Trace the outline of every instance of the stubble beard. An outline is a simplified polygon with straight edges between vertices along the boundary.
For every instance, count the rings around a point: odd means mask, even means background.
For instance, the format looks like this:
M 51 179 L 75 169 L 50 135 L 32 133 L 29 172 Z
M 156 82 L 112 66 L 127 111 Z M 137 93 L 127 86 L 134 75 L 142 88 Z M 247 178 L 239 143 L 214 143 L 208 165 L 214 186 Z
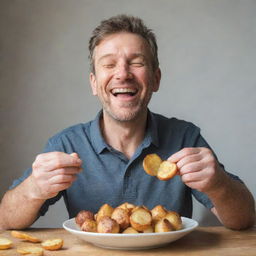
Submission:
M 133 103 L 126 103 L 121 106 L 118 110 L 113 109 L 113 107 L 111 107 L 109 103 L 104 103 L 102 102 L 103 109 L 106 113 L 106 114 L 116 121 L 121 122 L 129 122 L 137 119 L 144 114 L 145 111 L 147 111 L 147 107 L 152 96 L 152 92 L 150 92 L 143 101 L 140 101 L 135 104 Z

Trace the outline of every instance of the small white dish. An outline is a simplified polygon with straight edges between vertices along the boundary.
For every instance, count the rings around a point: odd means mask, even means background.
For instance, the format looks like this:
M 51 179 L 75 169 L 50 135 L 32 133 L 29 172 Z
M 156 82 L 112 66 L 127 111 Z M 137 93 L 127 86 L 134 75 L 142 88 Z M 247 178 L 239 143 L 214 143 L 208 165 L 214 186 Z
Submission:
M 64 229 L 65 229 L 76 236 L 85 241 L 93 244 L 96 246 L 109 249 L 130 250 L 134 250 L 155 248 L 163 246 L 168 244 L 174 241 L 179 239 L 192 231 L 198 226 L 198 222 L 192 219 L 184 217 L 181 217 L 183 226 L 181 230 L 161 233 L 151 233 L 129 234 L 107 234 L 101 233 L 87 232 L 81 231 L 79 227 L 76 224 L 74 218 L 65 221 L 63 224 Z

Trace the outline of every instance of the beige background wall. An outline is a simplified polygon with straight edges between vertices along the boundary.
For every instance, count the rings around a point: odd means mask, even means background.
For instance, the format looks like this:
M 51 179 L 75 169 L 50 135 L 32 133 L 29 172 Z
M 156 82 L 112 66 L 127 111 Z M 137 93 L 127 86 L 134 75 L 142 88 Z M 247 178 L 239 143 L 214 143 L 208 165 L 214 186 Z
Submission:
M 150 106 L 151 110 L 169 116 L 174 116 L 191 121 L 201 127 L 202 133 L 215 151 L 228 170 L 241 177 L 256 197 L 255 178 L 256 159 L 255 155 L 256 129 L 256 71 L 255 67 L 256 53 L 256 0 L 250 0 L 132 0 L 126 1 L 106 0 L 0 0 L 0 113 L 1 117 L 0 130 L 0 198 L 15 178 L 19 177 L 26 168 L 30 166 L 34 158 L 42 149 L 48 138 L 60 130 L 70 125 L 91 120 L 100 108 L 98 101 L 92 95 L 89 87 L 88 76 L 87 46 L 91 31 L 103 18 L 122 13 L 132 14 L 142 17 L 148 26 L 154 30 L 158 38 L 160 61 L 163 75 L 161 89 L 154 97 Z M 39 220 L 35 226 L 59 226 L 67 217 L 62 201 L 50 209 L 46 217 Z M 216 223 L 212 218 L 200 205 L 196 204 L 194 217 L 202 224 Z

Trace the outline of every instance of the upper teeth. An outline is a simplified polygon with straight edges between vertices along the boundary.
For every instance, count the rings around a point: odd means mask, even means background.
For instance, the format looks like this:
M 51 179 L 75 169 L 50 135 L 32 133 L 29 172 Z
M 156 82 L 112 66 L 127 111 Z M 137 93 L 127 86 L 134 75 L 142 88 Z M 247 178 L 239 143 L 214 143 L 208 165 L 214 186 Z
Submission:
M 112 90 L 113 95 L 114 94 L 121 93 L 135 93 L 136 91 L 136 89 L 128 88 L 116 88 Z

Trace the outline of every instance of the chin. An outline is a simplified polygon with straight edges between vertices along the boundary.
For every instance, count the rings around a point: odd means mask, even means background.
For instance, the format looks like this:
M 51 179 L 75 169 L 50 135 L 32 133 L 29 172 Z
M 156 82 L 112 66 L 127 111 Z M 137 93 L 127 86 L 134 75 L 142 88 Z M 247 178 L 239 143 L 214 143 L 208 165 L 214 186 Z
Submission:
M 106 110 L 107 113 L 115 120 L 121 122 L 127 122 L 135 120 L 139 118 L 144 111 L 141 109 L 137 110 L 128 110 L 110 111 Z

